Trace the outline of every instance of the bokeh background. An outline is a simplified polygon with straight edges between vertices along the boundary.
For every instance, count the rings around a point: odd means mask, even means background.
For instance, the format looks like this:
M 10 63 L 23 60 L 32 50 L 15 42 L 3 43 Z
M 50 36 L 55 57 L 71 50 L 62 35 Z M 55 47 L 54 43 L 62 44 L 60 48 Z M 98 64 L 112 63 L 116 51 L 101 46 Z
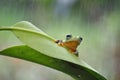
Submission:
M 65 39 L 65 35 L 67 34 L 71 34 L 74 36 L 79 36 L 83 37 L 83 41 L 79 47 L 78 49 L 79 51 L 79 58 L 82 59 L 103 75 L 109 80 L 120 80 L 120 27 L 120 0 L 0 0 L 0 27 L 3 27 L 10 26 L 20 21 L 29 21 L 48 34 L 53 37 L 57 39 Z M 71 77 L 61 72 L 48 68 L 44 66 L 40 65 L 30 62 L 14 58 L 4 56 L 0 56 L 0 80 L 73 80 Z M 16 45 L 23 44 L 16 38 L 15 38 L 13 34 L 9 32 L 0 32 L 0 50 L 2 50 L 6 48 L 6 47 L 10 47 Z

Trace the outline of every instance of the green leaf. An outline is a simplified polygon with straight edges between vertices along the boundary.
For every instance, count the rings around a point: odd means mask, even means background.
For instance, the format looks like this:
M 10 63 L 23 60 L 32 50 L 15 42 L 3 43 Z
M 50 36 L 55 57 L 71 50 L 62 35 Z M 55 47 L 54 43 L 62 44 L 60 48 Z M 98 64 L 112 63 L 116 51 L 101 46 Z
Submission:
M 22 59 L 34 62 L 40 64 L 44 65 L 48 67 L 50 67 L 57 70 L 61 71 L 69 75 L 75 79 L 78 80 L 105 80 L 103 77 L 99 76 L 99 79 L 93 75 L 89 74 L 89 72 L 85 70 L 87 69 L 79 65 L 72 63 L 59 59 L 55 58 L 45 55 L 44 54 L 37 51 L 25 45 L 21 45 L 21 46 L 12 47 L 4 50 L 2 51 L 0 51 L 1 56 L 2 55 L 9 56 Z
M 107 80 L 99 74 L 98 73 L 97 71 L 96 71 L 88 65 L 83 61 L 79 59 L 79 58 L 74 55 L 69 53 L 65 48 L 58 46 L 54 41 L 56 40 L 45 33 L 41 30 L 35 27 L 35 26 L 28 22 L 24 21 L 21 22 L 20 22 L 16 24 L 10 28 L 1 28 L 0 30 L 5 30 L 12 31 L 16 36 L 19 39 L 25 44 L 31 48 L 39 52 L 44 55 L 57 59 L 65 61 L 71 64 L 75 64 L 72 66 L 75 66 L 76 68 L 77 70 L 77 68 L 81 69 L 76 72 L 77 73 L 81 72 L 83 73 L 79 75 L 83 78 L 82 80 L 88 80 L 87 76 L 88 78 L 89 76 L 89 80 Z M 80 80 L 79 78 L 81 77 L 78 78 L 79 74 L 75 75 L 77 76 L 78 80 Z M 74 69 L 70 71 L 70 73 L 74 72 Z M 76 67 L 77 66 L 75 65 L 79 65 L 79 66 Z

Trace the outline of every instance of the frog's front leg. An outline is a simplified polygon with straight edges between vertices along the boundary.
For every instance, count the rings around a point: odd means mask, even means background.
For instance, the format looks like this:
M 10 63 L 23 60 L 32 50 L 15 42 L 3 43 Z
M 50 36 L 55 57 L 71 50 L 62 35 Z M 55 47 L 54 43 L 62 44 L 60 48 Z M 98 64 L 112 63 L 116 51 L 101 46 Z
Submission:
M 77 56 L 79 56 L 79 53 L 76 49 L 76 52 L 73 53 Z
M 63 41 L 61 40 L 55 40 L 55 44 L 56 42 L 59 46 L 63 46 Z

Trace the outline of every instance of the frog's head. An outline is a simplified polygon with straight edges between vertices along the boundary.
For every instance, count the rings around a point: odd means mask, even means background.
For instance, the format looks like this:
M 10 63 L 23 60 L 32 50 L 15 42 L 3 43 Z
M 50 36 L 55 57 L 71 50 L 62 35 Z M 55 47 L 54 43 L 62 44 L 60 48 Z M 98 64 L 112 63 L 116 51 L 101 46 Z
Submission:
M 81 42 L 83 40 L 82 37 L 78 36 L 77 36 L 73 38 L 72 39 L 72 35 L 71 34 L 67 34 L 69 35 L 66 35 L 66 41 L 69 40 L 76 40 Z

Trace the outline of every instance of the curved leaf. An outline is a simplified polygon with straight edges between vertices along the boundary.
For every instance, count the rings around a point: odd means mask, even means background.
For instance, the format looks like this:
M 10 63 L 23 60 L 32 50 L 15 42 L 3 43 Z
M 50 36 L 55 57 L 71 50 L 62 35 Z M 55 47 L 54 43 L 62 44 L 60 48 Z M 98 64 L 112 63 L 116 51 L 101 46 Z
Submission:
M 8 30 L 13 32 L 18 38 L 19 39 L 28 46 L 42 53 L 43 54 L 48 56 L 51 57 L 66 61 L 68 61 L 70 63 L 77 65 L 79 65 L 79 68 L 83 68 L 85 70 L 83 71 L 87 73 L 93 77 L 94 75 L 94 79 L 92 78 L 91 80 L 105 80 L 105 78 L 104 78 L 96 71 L 84 62 L 83 61 L 78 59 L 78 57 L 75 57 L 77 56 L 70 54 L 65 48 L 58 46 L 55 42 L 54 43 L 55 39 L 51 37 L 42 31 L 40 30 L 30 23 L 25 21 L 21 21 L 23 22 L 20 22 L 16 24 L 13 26 L 11 27 L 13 28 L 6 28 L 0 29 L 1 30 Z M 80 75 L 82 76 L 86 76 L 87 78 L 87 75 Z M 84 79 L 82 80 L 86 80 L 88 79 Z
M 87 69 L 83 67 L 82 67 L 79 65 L 72 63 L 59 59 L 55 58 L 45 55 L 44 54 L 37 51 L 25 45 L 21 45 L 21 46 L 12 47 L 4 50 L 2 51 L 0 51 L 1 56 L 2 55 L 9 56 L 22 59 L 34 62 L 40 64 L 44 65 L 48 67 L 50 67 L 57 70 L 61 71 L 69 75 L 75 79 L 78 80 L 105 80 L 103 77 L 99 76 L 99 79 L 93 75 L 89 74 L 89 72 L 85 70 Z

